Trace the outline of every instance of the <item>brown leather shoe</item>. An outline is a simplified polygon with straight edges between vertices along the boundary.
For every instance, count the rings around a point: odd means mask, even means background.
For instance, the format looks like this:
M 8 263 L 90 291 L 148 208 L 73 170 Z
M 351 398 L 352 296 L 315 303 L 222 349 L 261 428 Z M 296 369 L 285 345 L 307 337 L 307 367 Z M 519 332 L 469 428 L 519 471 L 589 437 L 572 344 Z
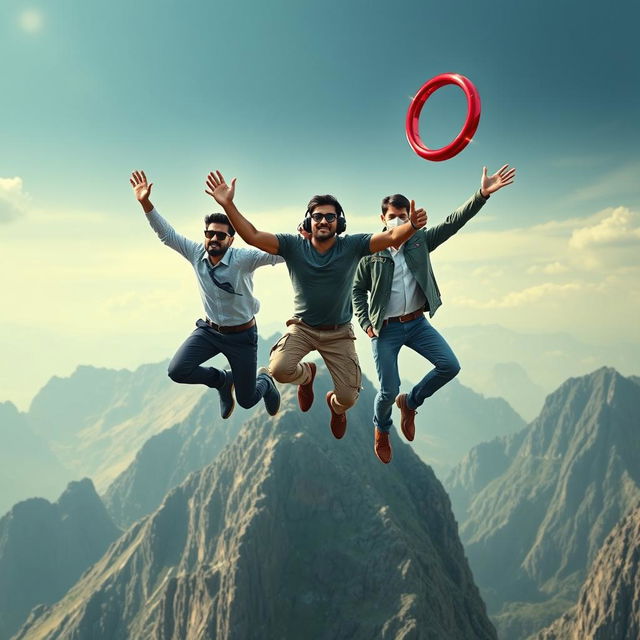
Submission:
M 316 363 L 307 363 L 310 369 L 311 377 L 308 383 L 300 385 L 298 385 L 298 401 L 301 411 L 305 412 L 309 410 L 313 403 L 314 399 L 313 384 L 316 373 Z
M 392 455 L 392 450 L 389 439 L 389 433 L 381 431 L 376 426 L 375 433 L 374 450 L 375 454 L 380 461 L 386 464 L 390 462 Z
M 416 411 L 407 407 L 407 393 L 401 393 L 396 398 L 395 403 L 401 412 L 401 430 L 405 437 L 409 441 L 413 441 L 415 434 L 415 422 L 414 422 Z
M 341 439 L 345 434 L 347 426 L 347 421 L 346 414 L 337 414 L 333 409 L 331 402 L 331 398 L 335 392 L 329 391 L 326 395 L 326 400 L 331 412 L 331 420 L 330 424 L 332 433 L 336 439 Z

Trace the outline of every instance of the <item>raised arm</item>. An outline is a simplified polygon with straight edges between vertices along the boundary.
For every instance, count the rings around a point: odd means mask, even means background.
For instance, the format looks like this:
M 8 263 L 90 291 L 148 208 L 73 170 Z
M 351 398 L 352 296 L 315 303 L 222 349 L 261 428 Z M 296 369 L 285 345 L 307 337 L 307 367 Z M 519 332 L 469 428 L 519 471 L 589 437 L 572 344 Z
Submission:
M 426 225 L 427 219 L 427 212 L 422 208 L 415 210 L 415 200 L 410 200 L 410 224 L 402 224 L 390 230 L 371 235 L 370 246 L 371 254 L 393 246 L 398 247 L 408 240 L 415 232 Z
M 148 183 L 144 171 L 135 171 L 131 173 L 130 182 L 136 198 L 140 203 L 146 215 L 148 222 L 159 238 L 163 243 L 176 251 L 191 261 L 202 251 L 202 245 L 189 239 L 175 231 L 171 225 L 159 214 L 151 202 L 149 197 L 153 183 Z
M 487 167 L 483 167 L 480 189 L 462 205 L 447 217 L 445 221 L 426 230 L 427 246 L 430 253 L 458 231 L 474 216 L 478 213 L 492 194 L 504 187 L 512 184 L 515 178 L 516 169 L 504 164 L 495 174 L 487 176 Z
M 235 191 L 236 178 L 232 179 L 230 187 L 219 170 L 208 174 L 206 182 L 207 188 L 205 192 L 216 200 L 223 208 L 233 226 L 242 239 L 249 244 L 271 254 L 278 254 L 279 248 L 279 242 L 277 236 L 271 233 L 257 230 L 252 223 L 241 214 L 233 202 Z

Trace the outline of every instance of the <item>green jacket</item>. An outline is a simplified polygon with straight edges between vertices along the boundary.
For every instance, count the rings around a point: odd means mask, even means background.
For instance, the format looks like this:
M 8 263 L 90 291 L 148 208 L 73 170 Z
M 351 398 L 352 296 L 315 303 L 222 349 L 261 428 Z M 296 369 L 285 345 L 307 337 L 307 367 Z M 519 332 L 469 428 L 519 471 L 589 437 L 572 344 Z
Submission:
M 417 231 L 404 245 L 404 254 L 407 265 L 416 279 L 427 300 L 425 307 L 432 318 L 441 303 L 440 293 L 432 269 L 429 253 L 451 237 L 477 213 L 487 201 L 478 190 L 473 196 L 447 217 L 444 223 Z M 390 296 L 394 270 L 394 262 L 388 249 L 362 258 L 357 269 L 352 292 L 354 312 L 364 331 L 371 325 L 377 334 L 382 327 L 388 301 Z M 371 292 L 370 301 L 367 294 Z

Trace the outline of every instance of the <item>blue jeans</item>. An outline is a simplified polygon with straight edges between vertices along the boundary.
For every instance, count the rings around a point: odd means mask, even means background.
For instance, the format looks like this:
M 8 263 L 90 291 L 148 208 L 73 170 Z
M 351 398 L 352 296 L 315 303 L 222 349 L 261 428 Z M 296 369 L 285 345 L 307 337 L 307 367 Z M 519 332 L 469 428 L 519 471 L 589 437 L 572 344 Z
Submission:
M 400 381 L 397 358 L 401 347 L 407 346 L 431 362 L 435 367 L 413 387 L 407 398 L 407 406 L 412 410 L 422 405 L 423 401 L 455 377 L 460 370 L 460 365 L 455 355 L 445 340 L 423 316 L 407 323 L 391 322 L 381 329 L 379 336 L 371 339 L 374 358 L 380 385 L 380 389 L 375 398 L 374 411 L 374 425 L 382 431 L 389 431 L 393 423 L 391 417 L 392 407 L 400 389 Z
M 255 325 L 247 330 L 237 333 L 221 334 L 208 325 L 202 320 L 198 320 L 194 331 L 180 347 L 169 364 L 168 375 L 174 382 L 190 384 L 202 384 L 212 388 L 219 388 L 224 382 L 222 371 L 212 367 L 202 367 L 202 363 L 221 353 L 227 358 L 232 372 L 235 389 L 235 395 L 239 405 L 244 408 L 251 408 L 264 396 L 269 387 L 268 381 L 262 377 L 256 379 L 258 329 Z

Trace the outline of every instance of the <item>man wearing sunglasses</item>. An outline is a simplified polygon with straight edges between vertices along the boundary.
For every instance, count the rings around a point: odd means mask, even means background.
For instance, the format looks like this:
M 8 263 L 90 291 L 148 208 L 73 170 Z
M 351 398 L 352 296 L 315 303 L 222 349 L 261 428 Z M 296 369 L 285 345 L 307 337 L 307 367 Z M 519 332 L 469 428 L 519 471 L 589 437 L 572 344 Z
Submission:
M 315 363 L 300 362 L 310 351 L 318 350 L 332 377 L 334 389 L 325 396 L 331 413 L 330 427 L 335 438 L 343 438 L 347 425 L 345 412 L 357 401 L 361 382 L 361 373 L 354 344 L 355 336 L 350 320 L 352 316 L 351 293 L 353 276 L 360 258 L 404 241 L 426 224 L 426 212 L 411 204 L 410 225 L 380 233 L 340 235 L 346 228 L 346 220 L 341 205 L 332 195 L 316 196 L 309 202 L 303 225 L 309 237 L 304 238 L 297 234 L 274 234 L 256 229 L 238 210 L 234 203 L 235 177 L 229 186 L 219 171 L 208 175 L 206 192 L 222 206 L 240 235 L 247 243 L 285 259 L 295 293 L 294 316 L 287 321 L 287 331 L 272 349 L 269 368 L 276 381 L 298 385 L 298 401 L 302 411 L 309 411 L 314 399 L 313 382 L 316 372 Z
M 216 213 L 205 216 L 204 242 L 195 242 L 177 233 L 155 209 L 149 198 L 153 184 L 148 183 L 144 171 L 133 171 L 130 182 L 151 226 L 163 243 L 175 250 L 188 260 L 194 269 L 207 318 L 196 321 L 196 328 L 191 335 L 180 347 L 169 364 L 168 375 L 175 383 L 200 384 L 219 390 L 222 419 L 229 418 L 235 406 L 234 393 L 239 404 L 244 408 L 251 408 L 263 398 L 268 413 L 273 416 L 279 411 L 280 395 L 266 368 L 261 368 L 256 375 L 258 337 L 255 316 L 259 309 L 259 302 L 253 295 L 253 273 L 258 267 L 277 264 L 284 259 L 258 250 L 232 247 L 235 231 L 225 213 Z M 203 362 L 220 353 L 228 359 L 231 371 L 202 366 Z
M 433 274 L 429 254 L 453 235 L 480 210 L 492 193 L 512 183 L 515 177 L 515 170 L 505 165 L 495 174 L 489 177 L 484 167 L 480 188 L 471 198 L 439 224 L 423 230 L 402 245 L 362 259 L 357 270 L 353 287 L 353 304 L 359 323 L 370 338 L 380 385 L 374 404 L 374 453 L 384 463 L 389 463 L 392 453 L 388 435 L 392 424 L 391 412 L 394 401 L 401 413 L 400 425 L 403 435 L 411 442 L 414 438 L 416 409 L 430 396 L 456 376 L 460 369 L 457 358 L 445 340 L 423 315 L 426 310 L 431 318 L 441 304 L 440 293 Z M 400 394 L 400 381 L 397 359 L 401 346 L 407 346 L 431 362 L 435 366 L 409 392 Z M 381 219 L 385 229 L 395 229 L 409 226 L 410 201 L 400 193 L 383 199 Z

